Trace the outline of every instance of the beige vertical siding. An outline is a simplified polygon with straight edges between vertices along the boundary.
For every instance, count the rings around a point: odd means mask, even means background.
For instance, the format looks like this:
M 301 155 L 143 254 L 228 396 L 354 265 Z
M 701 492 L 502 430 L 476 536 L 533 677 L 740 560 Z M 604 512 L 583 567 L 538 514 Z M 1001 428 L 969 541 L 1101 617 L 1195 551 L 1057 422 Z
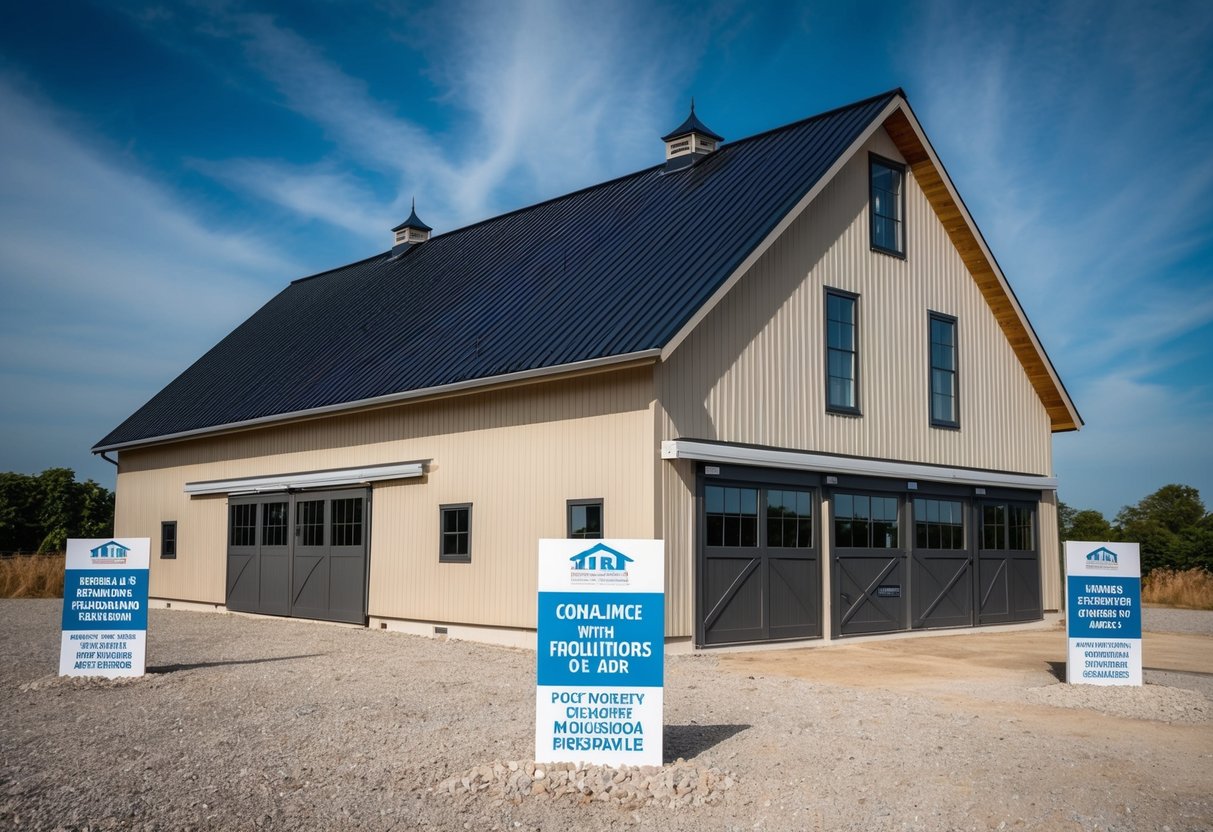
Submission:
M 666 559 L 666 617 L 667 637 L 689 637 L 693 635 L 695 605 L 694 552 L 696 514 L 695 507 L 695 463 L 688 460 L 675 460 L 662 463 L 659 473 L 659 484 L 663 502 L 660 515 L 662 519 L 661 534 L 665 541 Z
M 1056 492 L 1045 492 L 1040 504 L 1038 521 L 1041 556 L 1042 608 L 1046 611 L 1060 611 L 1063 592 L 1062 564 Z
M 978 289 L 920 189 L 908 176 L 906 207 L 907 255 L 905 260 L 870 251 L 868 223 L 868 149 L 895 160 L 901 157 L 883 129 L 848 165 L 657 372 L 657 389 L 665 417 L 662 438 L 701 438 L 881 458 L 1049 475 L 1051 467 L 1051 432 L 1047 413 Z M 827 286 L 859 294 L 860 418 L 826 414 L 824 396 L 824 291 Z M 928 311 L 956 316 L 959 341 L 960 430 L 932 429 L 928 420 Z
M 567 499 L 603 498 L 608 536 L 645 538 L 654 536 L 654 456 L 651 369 L 642 368 L 366 412 L 120 453 L 117 522 L 119 535 L 158 537 L 160 520 L 175 519 L 179 522 L 179 553 L 177 561 L 153 560 L 151 593 L 157 597 L 224 603 L 226 498 L 190 498 L 182 492 L 186 482 L 431 459 L 424 478 L 376 485 L 373 492 L 369 606 L 371 615 L 511 627 L 535 626 L 535 541 L 542 537 L 564 537 Z M 472 564 L 438 564 L 438 505 L 473 502 Z

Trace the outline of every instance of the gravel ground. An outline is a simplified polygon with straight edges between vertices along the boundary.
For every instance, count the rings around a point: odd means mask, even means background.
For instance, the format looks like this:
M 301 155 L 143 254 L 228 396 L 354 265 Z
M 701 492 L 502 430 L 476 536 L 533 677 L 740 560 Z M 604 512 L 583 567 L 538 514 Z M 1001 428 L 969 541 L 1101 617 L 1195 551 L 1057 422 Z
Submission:
M 1143 606 L 1143 629 L 1148 632 L 1161 632 L 1188 633 L 1200 635 L 1213 636 L 1213 612 L 1201 610 L 1172 609 L 1163 607 Z
M 1204 831 L 1213 828 L 1213 727 L 1203 695 L 1161 685 L 1062 693 L 1045 671 L 1026 673 L 990 696 L 989 686 L 960 684 L 948 691 L 906 692 L 736 672 L 715 655 L 672 656 L 667 660 L 665 745 L 671 789 L 693 776 L 730 785 L 696 807 L 676 801 L 588 800 L 582 791 L 506 788 L 533 747 L 534 653 L 467 643 L 416 638 L 380 631 L 227 615 L 151 610 L 147 677 L 123 681 L 57 679 L 60 601 L 0 601 L 0 829 L 461 830 L 653 829 L 662 832 L 719 830 L 976 830 L 995 829 Z M 457 788 L 479 770 L 488 781 L 501 770 L 500 788 Z

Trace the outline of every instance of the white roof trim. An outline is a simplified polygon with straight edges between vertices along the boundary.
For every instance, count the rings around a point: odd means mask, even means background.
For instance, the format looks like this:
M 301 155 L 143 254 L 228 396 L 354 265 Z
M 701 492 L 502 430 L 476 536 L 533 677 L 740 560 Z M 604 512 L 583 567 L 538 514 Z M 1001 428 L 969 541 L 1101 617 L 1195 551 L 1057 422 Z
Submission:
M 661 459 L 682 459 L 725 464 L 752 465 L 785 469 L 814 471 L 838 474 L 940 482 L 966 485 L 1057 490 L 1058 482 L 1056 477 L 986 471 L 982 470 L 837 456 L 809 452 L 743 447 L 690 440 L 667 440 L 662 442 Z
M 474 379 L 365 399 L 262 417 L 102 446 L 92 448 L 94 454 L 145 446 L 299 420 L 358 410 L 374 408 L 417 399 L 473 392 L 478 388 L 537 380 L 550 376 L 582 372 L 643 360 L 656 361 L 662 353 L 658 348 L 629 353 Z
M 821 177 L 805 196 L 795 205 L 714 293 L 667 343 L 661 351 L 661 361 L 667 361 L 674 351 L 723 299 L 742 277 L 815 199 L 851 159 L 883 125 L 888 116 L 900 107 L 903 100 L 900 96 L 895 96 L 880 113 Z
M 183 491 L 189 495 L 233 494 L 269 492 L 354 485 L 380 481 L 419 477 L 424 474 L 425 462 L 409 462 L 359 468 L 339 469 L 311 472 L 186 483 Z

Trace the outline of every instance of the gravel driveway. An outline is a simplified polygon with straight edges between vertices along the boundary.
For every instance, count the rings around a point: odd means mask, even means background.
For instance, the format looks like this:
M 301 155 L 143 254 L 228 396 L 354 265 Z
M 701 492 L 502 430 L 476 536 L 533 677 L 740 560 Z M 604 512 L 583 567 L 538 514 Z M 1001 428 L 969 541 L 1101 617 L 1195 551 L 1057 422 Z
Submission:
M 1171 720 L 1117 717 L 1091 710 L 1081 695 L 1071 696 L 1045 668 L 999 675 L 997 685 L 968 683 L 918 690 L 817 682 L 753 668 L 718 654 L 669 657 L 666 665 L 666 753 L 732 784 L 708 805 L 670 807 L 665 800 L 623 804 L 572 794 L 529 796 L 436 788 L 501 763 L 526 760 L 533 746 L 534 653 L 362 629 L 231 615 L 151 610 L 147 677 L 131 681 L 59 680 L 56 672 L 60 601 L 0 601 L 0 829 L 407 829 L 882 830 L 1020 829 L 1205 830 L 1213 827 L 1213 728 L 1205 695 L 1162 685 L 1120 689 L 1125 712 Z M 1186 635 L 1193 645 L 1213 663 L 1213 638 Z M 799 651 L 801 661 L 827 661 L 826 651 Z M 1206 629 L 1213 614 L 1196 613 Z

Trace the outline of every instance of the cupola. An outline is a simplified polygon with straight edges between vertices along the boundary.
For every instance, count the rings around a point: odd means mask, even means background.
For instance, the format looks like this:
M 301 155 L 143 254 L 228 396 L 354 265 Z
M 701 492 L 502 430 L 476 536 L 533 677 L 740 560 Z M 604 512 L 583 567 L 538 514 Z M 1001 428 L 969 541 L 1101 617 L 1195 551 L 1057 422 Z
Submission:
M 692 99 L 690 114 L 679 127 L 662 137 L 666 147 L 666 161 L 665 168 L 667 172 L 674 171 L 693 164 L 702 158 L 716 150 L 723 138 L 711 130 L 698 119 L 695 112 L 694 98 Z
M 404 222 L 392 229 L 394 236 L 393 254 L 397 255 L 407 250 L 410 246 L 422 243 L 429 239 L 432 229 L 421 220 L 416 214 L 414 198 L 412 205 L 410 215 Z

